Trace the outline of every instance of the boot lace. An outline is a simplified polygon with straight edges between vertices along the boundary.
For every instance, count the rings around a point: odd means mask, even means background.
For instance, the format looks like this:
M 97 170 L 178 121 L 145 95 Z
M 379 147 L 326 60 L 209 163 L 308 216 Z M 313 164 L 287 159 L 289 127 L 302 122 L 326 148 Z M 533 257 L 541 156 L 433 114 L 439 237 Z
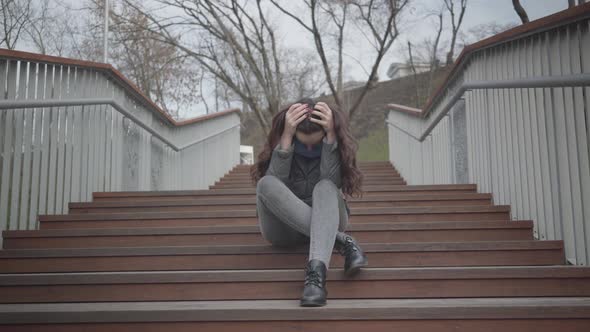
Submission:
M 358 250 L 355 245 L 351 237 L 347 236 L 344 243 L 338 249 L 338 250 L 341 255 L 348 256 L 353 252 Z
M 319 287 L 322 287 L 322 284 L 320 275 L 318 271 L 310 270 L 308 270 L 306 276 L 305 281 L 305 285 L 312 284 L 313 284 Z

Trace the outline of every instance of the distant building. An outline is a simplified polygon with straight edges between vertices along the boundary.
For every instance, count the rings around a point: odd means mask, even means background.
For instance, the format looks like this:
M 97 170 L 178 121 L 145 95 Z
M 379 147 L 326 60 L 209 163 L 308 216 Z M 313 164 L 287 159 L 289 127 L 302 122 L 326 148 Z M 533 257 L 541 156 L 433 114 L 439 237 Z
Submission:
M 240 164 L 252 164 L 254 163 L 253 146 L 241 145 L 240 146 Z
M 397 63 L 393 62 L 389 67 L 387 71 L 387 74 L 390 79 L 394 79 L 411 75 L 413 74 L 412 67 L 405 63 Z M 425 72 L 430 70 L 430 64 L 426 63 L 415 63 L 414 66 L 417 73 Z
M 348 82 L 343 82 L 342 87 L 342 89 L 343 91 L 350 90 L 360 87 L 364 86 L 365 82 L 359 81 L 346 81 Z

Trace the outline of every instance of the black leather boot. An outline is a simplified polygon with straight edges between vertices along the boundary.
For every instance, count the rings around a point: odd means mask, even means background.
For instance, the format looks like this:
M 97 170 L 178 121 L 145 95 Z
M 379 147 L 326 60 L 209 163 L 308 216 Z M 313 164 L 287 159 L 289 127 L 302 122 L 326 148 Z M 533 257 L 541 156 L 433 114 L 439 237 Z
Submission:
M 303 292 L 300 303 L 301 306 L 323 306 L 326 304 L 327 290 L 325 285 L 326 283 L 326 273 L 327 269 L 323 261 L 317 259 L 309 260 L 305 268 L 306 274 Z
M 340 243 L 340 242 L 336 240 L 335 247 L 339 253 L 345 257 L 344 272 L 345 276 L 351 276 L 357 273 L 360 269 L 360 268 L 368 265 L 368 259 L 360 247 L 356 242 L 350 235 L 346 235 L 344 239 L 344 243 Z

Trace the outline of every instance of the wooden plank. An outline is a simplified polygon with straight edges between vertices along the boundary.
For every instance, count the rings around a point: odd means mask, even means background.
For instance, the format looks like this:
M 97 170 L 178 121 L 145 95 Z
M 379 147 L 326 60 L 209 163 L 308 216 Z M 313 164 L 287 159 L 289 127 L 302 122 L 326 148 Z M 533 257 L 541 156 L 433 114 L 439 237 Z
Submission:
M 586 298 L 540 298 L 451 299 L 416 299 L 330 300 L 330 305 L 319 309 L 311 309 L 299 306 L 299 300 L 260 300 L 253 303 L 249 301 L 198 301 L 134 302 L 34 304 L 0 304 L 0 319 L 4 324 L 31 323 L 118 322 L 207 321 L 234 321 L 329 320 L 356 320 L 469 319 L 532 319 L 582 318 L 587 320 L 590 315 L 590 300 Z

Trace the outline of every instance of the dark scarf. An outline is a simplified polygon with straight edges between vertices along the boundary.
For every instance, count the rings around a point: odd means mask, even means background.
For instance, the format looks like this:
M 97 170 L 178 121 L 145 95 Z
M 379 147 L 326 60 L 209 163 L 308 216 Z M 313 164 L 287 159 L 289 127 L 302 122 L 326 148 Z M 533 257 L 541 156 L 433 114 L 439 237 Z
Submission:
M 311 150 L 308 150 L 306 145 L 302 143 L 294 136 L 294 152 L 307 158 L 317 158 L 321 156 L 323 141 L 319 143 L 313 145 Z

